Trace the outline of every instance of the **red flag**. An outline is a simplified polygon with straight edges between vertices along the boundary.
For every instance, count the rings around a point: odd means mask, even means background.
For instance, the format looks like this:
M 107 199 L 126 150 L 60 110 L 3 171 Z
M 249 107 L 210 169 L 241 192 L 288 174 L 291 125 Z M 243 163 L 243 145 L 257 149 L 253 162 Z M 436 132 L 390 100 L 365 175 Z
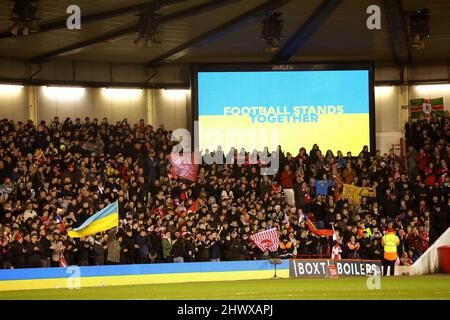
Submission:
M 62 252 L 60 253 L 59 262 L 59 267 L 68 267 L 68 265 Z
M 335 177 L 336 184 L 335 189 L 335 200 L 336 202 L 340 201 L 340 200 L 342 196 L 342 191 L 341 191 L 344 185 L 344 183 L 340 175 L 338 174 L 336 174 Z
M 170 175 L 176 176 L 192 181 L 196 181 L 197 175 L 198 173 L 199 165 L 194 163 L 194 153 L 187 153 L 183 155 L 175 154 L 173 153 L 167 156 L 167 158 L 171 165 L 170 171 Z
M 334 230 L 330 229 L 317 229 L 313 223 L 311 221 L 306 215 L 302 214 L 304 218 L 300 218 L 299 216 L 299 222 L 304 219 L 305 220 L 308 227 L 309 231 L 317 235 L 322 236 L 333 236 L 334 234 Z
M 159 208 L 158 209 L 157 207 L 156 212 L 161 218 L 164 218 L 165 214 L 163 210 Z
M 277 251 L 277 250 L 279 246 L 279 240 L 276 227 L 271 229 L 267 230 L 266 230 L 250 236 L 251 240 L 259 247 L 262 252 L 265 252 L 268 248 L 268 250 L 273 252 Z
M 194 201 L 192 205 L 188 208 L 186 212 L 187 214 L 191 213 L 191 212 L 195 214 L 197 212 L 198 208 L 198 203 L 199 203 L 198 199 Z

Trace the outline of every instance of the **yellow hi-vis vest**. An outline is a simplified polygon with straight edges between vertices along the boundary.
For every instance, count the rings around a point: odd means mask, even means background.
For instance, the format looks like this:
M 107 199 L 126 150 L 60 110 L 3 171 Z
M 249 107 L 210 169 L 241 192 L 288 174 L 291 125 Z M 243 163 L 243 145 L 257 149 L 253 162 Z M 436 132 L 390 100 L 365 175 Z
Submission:
M 394 234 L 390 233 L 385 235 L 384 234 L 383 240 L 384 238 L 384 252 L 388 253 L 392 253 L 397 252 L 397 239 L 398 237 Z

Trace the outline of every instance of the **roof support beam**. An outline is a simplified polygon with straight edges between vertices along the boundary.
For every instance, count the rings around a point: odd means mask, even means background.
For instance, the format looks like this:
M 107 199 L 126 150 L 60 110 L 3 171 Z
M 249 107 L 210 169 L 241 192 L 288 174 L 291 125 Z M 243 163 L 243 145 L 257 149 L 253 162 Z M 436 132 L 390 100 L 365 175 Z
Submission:
M 32 58 L 30 60 L 31 63 L 42 63 L 47 61 L 54 56 L 55 56 L 75 50 L 95 44 L 101 42 L 116 38 L 133 32 L 137 29 L 135 25 L 132 25 L 127 27 L 115 30 L 111 32 L 83 41 L 54 50 Z
M 123 7 L 104 11 L 85 15 L 82 16 L 82 23 L 88 23 L 107 19 L 133 12 L 144 10 L 158 9 L 161 7 L 185 1 L 183 0 L 170 0 L 166 1 L 160 0 L 156 0 L 152 1 L 148 1 L 141 3 Z M 66 28 L 67 19 L 63 19 L 57 21 L 49 22 L 39 25 L 39 31 L 35 33 L 30 33 L 29 36 L 35 34 L 57 30 L 64 29 Z M 0 32 L 0 39 L 10 38 L 11 37 L 16 37 L 8 31 Z
M 272 62 L 276 63 L 281 62 L 287 62 L 307 41 L 320 27 L 326 20 L 342 2 L 342 0 L 324 0 L 319 6 L 312 14 L 303 24 L 293 35 L 273 58 Z
M 126 27 L 115 30 L 87 40 L 83 41 L 57 49 L 34 57 L 30 59 L 30 62 L 35 63 L 42 63 L 50 59 L 55 56 L 68 52 L 92 45 L 101 42 L 107 41 L 136 31 L 136 25 L 133 24 Z M 195 6 L 158 18 L 158 23 L 165 23 L 203 13 L 240 0 L 212 0 L 205 3 Z
M 186 42 L 163 54 L 153 59 L 146 64 L 147 67 L 153 67 L 174 56 L 180 56 L 191 47 L 203 45 L 220 37 L 239 25 L 242 25 L 251 21 L 259 14 L 267 10 L 273 10 L 291 1 L 292 0 L 270 0 L 249 11 L 197 37 Z
M 4 78 L 0 77 L 0 83 L 10 83 L 23 85 L 27 86 L 43 86 L 47 85 L 52 86 L 78 86 L 99 88 L 103 87 L 132 88 L 166 89 L 190 89 L 190 83 L 178 83 L 160 82 L 156 83 L 152 82 L 110 82 L 88 81 L 65 80 L 43 79 L 15 78 Z
M 400 64 L 407 64 L 411 62 L 411 53 L 408 38 L 407 28 L 404 13 L 402 2 L 401 0 L 383 0 L 384 9 L 388 24 L 389 31 L 393 48 L 395 60 Z
M 242 0 L 211 0 L 201 4 L 164 16 L 159 19 L 159 23 L 164 23 L 178 19 L 181 19 L 196 15 L 202 14 L 221 7 L 229 5 Z

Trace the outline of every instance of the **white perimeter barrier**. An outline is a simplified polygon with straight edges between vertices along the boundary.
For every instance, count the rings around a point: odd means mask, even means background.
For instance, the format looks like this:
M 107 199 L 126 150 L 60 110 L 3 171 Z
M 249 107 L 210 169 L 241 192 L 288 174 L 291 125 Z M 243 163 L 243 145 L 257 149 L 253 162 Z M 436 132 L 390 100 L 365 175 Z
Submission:
M 412 266 L 396 266 L 395 271 L 395 275 L 422 275 L 434 273 L 441 271 L 441 263 L 438 248 L 442 246 L 450 245 L 450 227 L 433 243 L 433 245 L 427 249 L 425 253 L 420 256 L 414 263 Z

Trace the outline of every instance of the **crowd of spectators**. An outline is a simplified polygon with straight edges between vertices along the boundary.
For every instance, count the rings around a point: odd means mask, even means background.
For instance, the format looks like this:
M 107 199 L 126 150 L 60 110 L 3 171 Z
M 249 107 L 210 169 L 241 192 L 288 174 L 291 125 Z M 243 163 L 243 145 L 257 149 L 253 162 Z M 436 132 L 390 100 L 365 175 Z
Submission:
M 324 152 L 316 145 L 309 152 L 301 147 L 297 155 L 279 151 L 280 171 L 273 175 L 259 175 L 262 164 L 201 164 L 195 183 L 169 175 L 170 164 L 166 157 L 172 151 L 171 132 L 162 127 L 154 128 L 143 121 L 132 125 L 125 120 L 110 124 L 107 119 L 66 119 L 62 122 L 56 116 L 51 123 L 16 122 L 5 119 L 0 122 L 0 268 L 58 267 L 62 254 L 68 264 L 88 265 L 265 259 L 275 256 L 286 258 L 297 256 L 330 256 L 331 246 L 341 246 L 343 258 L 381 259 L 383 252 L 380 239 L 389 228 L 395 228 L 400 239 L 399 254 L 401 263 L 406 265 L 414 262 L 450 225 L 449 158 L 450 119 L 447 112 L 444 117 L 408 122 L 405 126 L 407 151 L 404 163 L 393 151 L 385 155 L 378 151 L 371 154 L 365 146 L 359 155 Z M 82 238 L 69 238 L 67 231 L 82 224 L 88 217 L 117 200 L 119 207 L 119 227 L 105 232 Z M 251 235 L 275 226 L 279 232 L 280 246 L 278 252 L 262 252 L 250 239 Z M 342 183 L 376 187 L 376 197 L 363 197 L 358 204 L 342 197 Z M 318 228 L 335 228 L 337 237 L 321 237 L 310 232 L 304 220 L 299 222 L 300 213 L 305 213 Z M 293 189 L 295 204 L 287 203 L 285 189 Z M 198 211 L 187 210 L 198 200 Z

